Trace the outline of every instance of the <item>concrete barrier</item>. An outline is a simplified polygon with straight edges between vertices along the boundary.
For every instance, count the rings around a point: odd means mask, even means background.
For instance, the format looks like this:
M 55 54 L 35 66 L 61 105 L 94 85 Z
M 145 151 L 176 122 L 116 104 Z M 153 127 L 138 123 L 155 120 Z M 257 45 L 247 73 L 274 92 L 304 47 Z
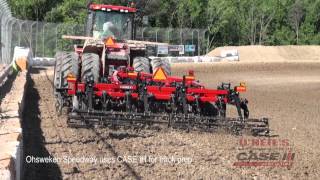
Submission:
M 21 179 L 23 163 L 23 137 L 21 125 L 22 117 L 22 112 L 24 105 L 25 90 L 27 81 L 27 72 L 25 71 L 19 73 L 16 78 L 14 82 L 10 92 L 6 95 L 1 104 L 1 113 L 0 120 L 1 118 L 0 129 L 0 179 L 17 180 Z
M 166 57 L 160 57 L 163 59 L 168 60 L 168 62 L 173 63 L 194 63 L 211 62 L 230 61 L 239 61 L 239 55 L 234 55 L 236 56 L 228 56 L 224 57 L 218 56 L 192 56 Z M 34 58 L 33 58 L 30 65 L 33 66 L 54 66 L 55 64 L 55 60 L 54 58 L 42 57 L 36 57 Z M 151 56 L 150 59 L 156 58 L 158 57 L 155 57 Z
M 15 61 L 20 70 L 23 70 L 28 69 L 28 66 L 54 66 L 55 64 L 55 60 L 54 58 L 44 57 L 32 57 L 32 53 L 29 47 L 20 47 L 16 46 L 14 49 L 14 52 L 13 61 Z
M 27 47 L 18 47 L 17 45 L 14 49 L 13 62 L 14 60 L 15 64 L 19 69 L 20 70 L 24 71 L 27 70 L 29 65 L 32 64 L 32 51 Z
M 216 56 L 190 56 L 182 57 L 184 56 L 178 57 L 162 57 L 160 58 L 168 61 L 168 62 L 173 64 L 176 63 L 201 63 L 206 62 L 204 63 L 212 62 L 229 61 L 239 61 L 239 57 L 238 55 L 236 56 L 228 56 L 224 57 Z M 150 59 L 156 58 L 158 57 L 150 57 Z
M 55 64 L 55 60 L 54 58 L 42 57 L 37 57 L 33 58 L 31 66 L 54 66 Z

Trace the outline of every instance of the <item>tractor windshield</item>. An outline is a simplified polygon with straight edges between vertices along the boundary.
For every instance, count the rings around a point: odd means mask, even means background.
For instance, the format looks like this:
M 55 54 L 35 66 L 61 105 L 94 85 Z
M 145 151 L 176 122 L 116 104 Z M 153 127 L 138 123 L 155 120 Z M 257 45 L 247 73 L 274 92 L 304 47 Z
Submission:
M 125 39 L 130 39 L 131 35 L 131 28 L 132 14 L 130 13 L 122 13 L 114 11 L 110 12 L 102 11 L 96 11 L 94 20 L 93 31 L 93 36 L 96 38 L 103 39 L 112 36 L 116 39 L 124 40 Z

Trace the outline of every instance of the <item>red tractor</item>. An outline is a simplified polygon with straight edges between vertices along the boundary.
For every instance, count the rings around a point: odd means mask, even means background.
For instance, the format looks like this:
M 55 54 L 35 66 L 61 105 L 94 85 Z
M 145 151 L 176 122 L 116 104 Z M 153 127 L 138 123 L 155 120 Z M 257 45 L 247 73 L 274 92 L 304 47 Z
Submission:
M 170 66 L 168 62 L 158 58 L 151 60 L 146 57 L 146 46 L 157 43 L 134 41 L 135 34 L 134 19 L 135 8 L 121 6 L 90 4 L 87 22 L 87 37 L 68 36 L 64 38 L 85 39 L 84 46 L 75 46 L 75 52 L 58 52 L 56 56 L 56 62 L 54 79 L 55 93 L 57 100 L 57 107 L 61 113 L 62 107 L 68 107 L 68 124 L 73 127 L 98 125 L 105 126 L 129 126 L 159 124 L 166 124 L 172 127 L 183 128 L 212 128 L 224 126 L 238 132 L 243 129 L 249 129 L 254 134 L 269 134 L 268 119 L 249 119 L 248 100 L 240 98 L 239 94 L 246 89 L 244 84 L 234 87 L 227 83 L 223 83 L 216 89 L 207 89 L 195 79 L 193 71 L 182 77 L 170 76 Z M 234 118 L 226 118 L 226 104 L 237 106 L 238 116 Z

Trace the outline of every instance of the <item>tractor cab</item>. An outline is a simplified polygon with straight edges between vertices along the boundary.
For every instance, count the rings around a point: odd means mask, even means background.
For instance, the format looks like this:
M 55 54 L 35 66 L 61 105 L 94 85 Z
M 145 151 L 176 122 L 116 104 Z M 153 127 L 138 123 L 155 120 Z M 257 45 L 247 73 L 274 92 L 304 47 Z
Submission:
M 100 4 L 90 4 L 88 13 L 86 35 L 99 39 L 104 39 L 110 36 L 117 40 L 130 40 L 134 39 L 134 14 L 137 10 L 135 8 L 123 6 L 106 5 Z

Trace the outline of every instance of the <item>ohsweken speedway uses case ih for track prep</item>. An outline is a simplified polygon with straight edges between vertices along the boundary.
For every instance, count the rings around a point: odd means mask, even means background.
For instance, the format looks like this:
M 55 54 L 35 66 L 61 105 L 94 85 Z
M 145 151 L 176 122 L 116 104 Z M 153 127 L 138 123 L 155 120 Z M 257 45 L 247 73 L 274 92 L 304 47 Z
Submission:
M 75 45 L 75 52 L 57 52 L 54 78 L 55 96 L 57 100 L 56 108 L 61 112 L 63 106 L 68 108 L 68 125 L 72 127 L 105 126 L 148 126 L 158 124 L 164 124 L 170 127 L 188 129 L 210 129 L 220 127 L 224 127 L 238 133 L 245 129 L 250 131 L 254 135 L 269 135 L 269 130 L 268 118 L 254 119 L 249 118 L 248 101 L 239 97 L 240 92 L 247 90 L 243 82 L 239 86 L 231 87 L 230 83 L 222 83 L 215 89 L 207 89 L 195 79 L 194 71 L 190 71 L 183 77 L 170 76 L 170 64 L 160 58 L 147 59 L 146 49 L 148 45 L 157 43 L 134 41 L 135 34 L 134 15 L 137 9 L 130 7 L 107 5 L 90 4 L 86 30 L 87 37 L 65 36 L 65 38 L 86 40 L 83 46 Z M 226 109 L 228 104 L 236 107 L 238 115 L 235 119 L 226 117 Z

